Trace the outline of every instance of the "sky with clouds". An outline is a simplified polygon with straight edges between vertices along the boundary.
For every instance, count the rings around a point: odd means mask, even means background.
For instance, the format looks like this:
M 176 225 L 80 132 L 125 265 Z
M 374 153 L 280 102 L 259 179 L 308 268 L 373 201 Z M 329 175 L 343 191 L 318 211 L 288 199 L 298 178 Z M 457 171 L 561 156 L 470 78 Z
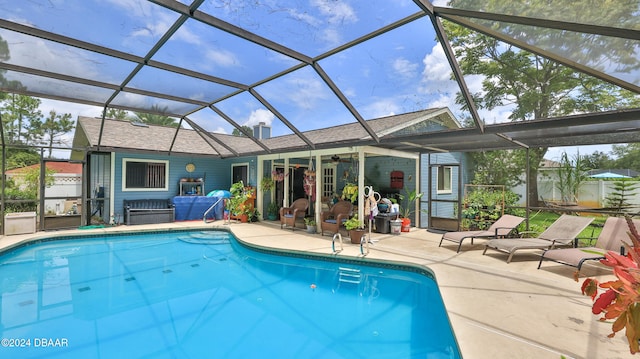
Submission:
M 363 118 L 368 119 L 437 107 L 449 107 L 459 120 L 468 116 L 454 101 L 459 88 L 451 78 L 451 70 L 428 17 L 421 17 L 407 24 L 362 43 L 321 59 L 317 62 Z M 369 0 L 364 7 L 361 2 L 345 0 L 302 0 L 285 3 L 277 0 L 210 0 L 203 3 L 199 10 L 285 46 L 302 55 L 313 57 L 418 12 L 418 7 L 410 0 Z M 179 17 L 176 13 L 143 0 L 88 0 L 71 4 L 63 0 L 32 0 L 10 5 L 0 1 L 4 19 L 144 57 Z M 252 84 L 298 64 L 298 60 L 247 41 L 239 41 L 234 36 L 189 18 L 151 59 L 244 84 Z M 317 72 L 308 65 L 255 87 L 255 91 L 277 109 L 286 118 L 302 132 L 356 121 Z M 12 63 L 118 85 L 134 67 L 133 63 L 27 36 L 2 29 L 0 34 L 9 44 Z M 229 92 L 229 87 L 186 78 L 181 75 L 146 67 L 127 86 L 150 91 L 169 91 L 181 97 L 207 101 Z M 273 136 L 293 133 L 253 96 L 244 91 L 214 105 L 239 124 L 250 126 L 263 122 L 273 127 Z M 42 99 L 41 112 L 70 113 L 74 119 L 80 116 L 100 116 L 102 108 Z M 233 127 L 208 107 L 190 114 L 189 118 L 209 131 L 231 134 Z M 110 93 L 69 84 L 49 83 L 47 88 L 74 93 L 91 98 L 102 99 Z M 136 94 L 122 92 L 113 102 L 122 105 L 149 106 L 153 104 L 171 107 L 177 105 L 165 99 L 152 103 Z M 488 125 L 508 121 L 509 107 L 478 111 Z M 481 91 L 482 76 L 468 76 L 464 78 L 471 92 Z M 19 79 L 28 86 L 44 86 L 36 80 L 25 77 Z M 593 152 L 591 148 L 579 149 L 582 154 Z M 596 150 L 608 152 L 607 146 L 597 146 Z M 559 156 L 560 151 L 551 150 L 550 156 Z M 446 1 L 435 1 L 434 5 L 445 5 Z

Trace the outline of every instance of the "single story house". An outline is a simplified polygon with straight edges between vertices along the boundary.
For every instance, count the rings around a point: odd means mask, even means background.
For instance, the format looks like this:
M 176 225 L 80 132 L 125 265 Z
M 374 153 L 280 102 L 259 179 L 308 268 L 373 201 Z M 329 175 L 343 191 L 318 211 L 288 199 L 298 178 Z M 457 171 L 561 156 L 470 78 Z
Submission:
M 259 139 L 209 132 L 205 136 L 191 129 L 183 128 L 176 132 L 175 128 L 106 119 L 103 127 L 101 118 L 79 117 L 73 143 L 72 160 L 83 161 L 87 168 L 87 200 L 92 201 L 99 187 L 104 197 L 105 219 L 122 216 L 124 200 L 153 198 L 162 199 L 196 195 L 203 196 L 217 190 L 228 190 L 232 184 L 240 180 L 257 190 L 256 208 L 263 215 L 268 203 L 275 201 L 281 206 L 286 206 L 299 197 L 308 196 L 312 199 L 312 208 L 322 208 L 324 200 L 340 194 L 345 184 L 351 182 L 363 186 L 371 186 L 386 196 L 394 196 L 404 190 L 435 188 L 437 195 L 438 177 L 448 182 L 439 194 L 455 192 L 459 178 L 457 170 L 453 171 L 450 165 L 459 166 L 462 155 L 440 154 L 420 155 L 418 147 L 415 152 L 396 151 L 369 145 L 358 146 L 359 141 L 368 135 L 361 125 L 356 123 L 303 132 L 304 137 L 317 146 L 310 151 L 299 135 L 271 136 L 268 128 L 256 128 Z M 447 108 L 437 108 L 365 121 L 380 136 L 392 136 L 410 131 L 433 131 L 459 128 L 460 124 Z M 263 192 L 260 185 L 263 178 L 270 177 L 275 173 L 281 173 L 282 184 L 273 191 Z M 315 193 L 304 192 L 303 172 L 310 169 L 318 173 Z M 423 177 L 431 167 L 442 168 L 441 173 L 433 172 L 433 178 Z M 276 153 L 277 148 L 294 148 L 298 142 L 301 150 Z M 185 183 L 197 182 L 196 188 L 183 189 Z M 418 225 L 425 226 L 424 217 L 415 219 Z M 275 151 L 266 154 L 260 143 Z M 359 206 L 359 218 L 363 218 L 363 206 Z M 423 202 L 422 209 L 428 209 Z

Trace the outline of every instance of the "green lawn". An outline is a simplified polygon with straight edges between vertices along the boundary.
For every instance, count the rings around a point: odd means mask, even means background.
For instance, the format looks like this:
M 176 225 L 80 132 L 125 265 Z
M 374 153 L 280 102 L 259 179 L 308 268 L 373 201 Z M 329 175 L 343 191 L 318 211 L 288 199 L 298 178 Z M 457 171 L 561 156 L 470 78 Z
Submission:
M 531 212 L 529 220 L 529 231 L 532 231 L 539 235 L 561 215 L 553 212 L 546 212 L 540 211 L 538 212 Z M 580 233 L 579 238 L 581 238 L 580 246 L 587 246 L 589 242 L 587 238 L 596 238 L 598 237 L 607 218 L 607 216 L 592 214 L 584 214 L 587 216 L 593 216 L 595 219 L 587 228 Z M 526 231 L 526 224 L 524 223 L 518 227 L 518 231 Z M 595 240 L 591 243 L 595 245 Z

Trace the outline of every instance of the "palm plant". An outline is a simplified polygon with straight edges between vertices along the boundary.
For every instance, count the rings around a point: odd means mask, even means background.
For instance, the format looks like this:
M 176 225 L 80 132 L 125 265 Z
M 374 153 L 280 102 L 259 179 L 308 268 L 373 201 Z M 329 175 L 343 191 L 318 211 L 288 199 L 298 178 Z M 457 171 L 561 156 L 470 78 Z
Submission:
M 588 180 L 588 169 L 586 163 L 579 153 L 571 160 L 565 151 L 562 153 L 560 161 L 560 166 L 557 171 L 558 181 L 556 185 L 561 194 L 561 199 L 564 204 L 576 203 L 580 189 L 583 183 Z

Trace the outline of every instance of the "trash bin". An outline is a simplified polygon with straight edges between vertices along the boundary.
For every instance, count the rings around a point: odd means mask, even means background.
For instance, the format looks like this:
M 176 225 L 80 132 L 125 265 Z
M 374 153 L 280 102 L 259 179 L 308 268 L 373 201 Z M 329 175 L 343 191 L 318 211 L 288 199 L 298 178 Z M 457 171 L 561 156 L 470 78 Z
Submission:
M 375 231 L 378 233 L 382 233 L 386 234 L 390 233 L 390 221 L 396 217 L 396 214 L 384 213 L 380 213 L 374 217 L 375 227 Z
M 395 235 L 399 235 L 401 232 L 402 221 L 400 219 L 396 219 L 391 221 L 390 220 L 391 228 L 391 234 Z

